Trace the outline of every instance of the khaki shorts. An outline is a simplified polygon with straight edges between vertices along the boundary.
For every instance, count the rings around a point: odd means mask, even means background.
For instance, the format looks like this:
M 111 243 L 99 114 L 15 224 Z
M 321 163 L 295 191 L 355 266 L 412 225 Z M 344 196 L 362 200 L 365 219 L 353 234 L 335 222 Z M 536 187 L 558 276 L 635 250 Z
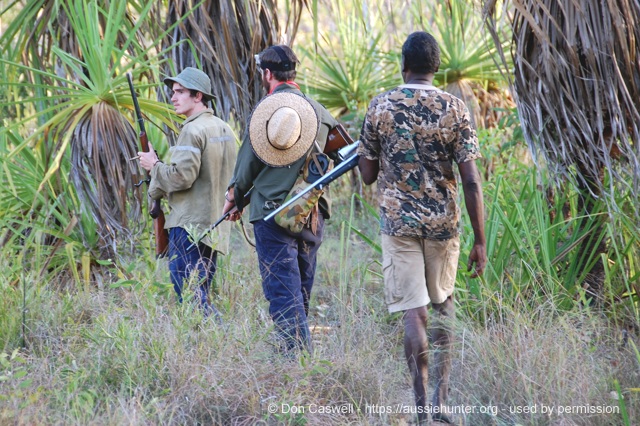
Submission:
M 383 267 L 385 294 L 385 300 L 388 306 L 389 312 L 398 312 L 425 306 L 432 302 L 437 304 L 442 303 L 453 293 L 460 251 L 460 245 L 459 236 L 445 241 L 440 241 L 408 237 L 398 237 L 382 234 Z

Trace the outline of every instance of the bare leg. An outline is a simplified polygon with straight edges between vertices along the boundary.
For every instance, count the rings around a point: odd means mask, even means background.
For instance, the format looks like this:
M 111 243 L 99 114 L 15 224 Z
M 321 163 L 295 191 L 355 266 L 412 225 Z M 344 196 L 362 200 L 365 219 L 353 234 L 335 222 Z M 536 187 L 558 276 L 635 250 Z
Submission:
M 432 417 L 434 421 L 439 421 L 445 423 L 452 423 L 446 414 L 440 412 L 448 397 L 449 387 L 449 381 L 451 366 L 451 348 L 453 337 L 452 324 L 455 314 L 455 307 L 451 296 L 440 304 L 431 304 L 437 313 L 433 319 L 432 337 L 435 351 L 434 362 L 434 378 L 435 388 L 432 400 L 432 407 L 434 411 Z
M 428 347 L 427 324 L 427 308 L 423 307 L 407 310 L 404 314 L 403 318 L 405 331 L 404 338 L 404 348 L 406 358 L 411 375 L 416 404 L 417 407 L 427 407 L 428 360 L 428 356 L 427 351 Z M 419 424 L 426 424 L 428 417 L 426 410 L 419 410 L 418 415 Z

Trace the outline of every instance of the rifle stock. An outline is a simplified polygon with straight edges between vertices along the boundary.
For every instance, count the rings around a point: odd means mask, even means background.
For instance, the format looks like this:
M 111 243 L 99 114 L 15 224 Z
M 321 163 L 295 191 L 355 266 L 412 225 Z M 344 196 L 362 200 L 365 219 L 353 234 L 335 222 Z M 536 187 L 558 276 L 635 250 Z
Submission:
M 325 147 L 323 151 L 326 154 L 330 154 L 342 148 L 350 145 L 354 142 L 353 140 L 342 124 L 338 124 L 330 130 L 327 136 L 327 139 Z
M 153 223 L 155 238 L 155 247 L 156 257 L 159 258 L 166 256 L 169 242 L 168 233 L 164 228 L 165 224 L 165 216 L 161 206 L 161 200 L 153 200 L 149 210 L 149 214 L 153 219 Z M 147 135 L 145 130 L 144 123 L 133 84 L 131 74 L 127 73 L 127 77 L 132 98 L 134 105 L 137 120 L 140 128 L 139 139 L 142 152 L 149 152 L 149 145 Z M 138 186 L 144 182 L 150 183 L 150 172 L 146 172 L 146 179 L 135 185 Z
M 158 207 L 160 212 L 158 217 L 154 218 L 153 222 L 155 238 L 155 250 L 157 258 L 165 257 L 168 253 L 169 239 L 168 231 L 164 229 L 165 223 L 165 217 L 163 212 L 160 207 Z M 159 205 L 160 204 L 158 200 L 154 200 L 154 205 Z M 152 205 L 152 209 L 154 208 Z

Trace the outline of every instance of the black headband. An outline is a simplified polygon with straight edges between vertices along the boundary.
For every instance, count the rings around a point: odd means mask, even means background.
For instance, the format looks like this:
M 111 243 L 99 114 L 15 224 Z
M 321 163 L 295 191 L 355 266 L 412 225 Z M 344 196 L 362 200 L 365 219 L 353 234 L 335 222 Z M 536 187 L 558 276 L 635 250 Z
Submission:
M 273 71 L 288 71 L 295 70 L 295 62 L 290 61 L 283 48 L 279 46 L 272 46 L 271 49 L 275 50 L 279 57 L 281 62 L 277 63 L 270 61 L 261 61 L 260 66 L 263 69 L 269 69 Z

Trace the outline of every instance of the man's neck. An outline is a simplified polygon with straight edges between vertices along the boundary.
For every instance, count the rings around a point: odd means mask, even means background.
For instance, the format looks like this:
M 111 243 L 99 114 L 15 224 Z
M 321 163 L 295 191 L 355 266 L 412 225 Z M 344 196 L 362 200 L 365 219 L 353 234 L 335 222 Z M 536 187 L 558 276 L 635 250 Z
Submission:
M 208 108 L 204 103 L 200 103 L 195 107 L 193 109 L 188 116 L 187 114 L 185 118 L 189 118 L 202 112 L 207 110 Z
M 292 85 L 298 89 L 300 89 L 299 85 L 292 80 L 283 81 L 279 81 L 274 79 L 270 84 L 268 92 L 268 94 L 272 94 L 276 89 L 278 87 L 284 84 Z
M 403 77 L 405 84 L 416 84 L 429 85 L 433 85 L 434 74 L 432 73 L 427 74 L 421 73 L 416 73 L 409 71 L 403 75 Z

